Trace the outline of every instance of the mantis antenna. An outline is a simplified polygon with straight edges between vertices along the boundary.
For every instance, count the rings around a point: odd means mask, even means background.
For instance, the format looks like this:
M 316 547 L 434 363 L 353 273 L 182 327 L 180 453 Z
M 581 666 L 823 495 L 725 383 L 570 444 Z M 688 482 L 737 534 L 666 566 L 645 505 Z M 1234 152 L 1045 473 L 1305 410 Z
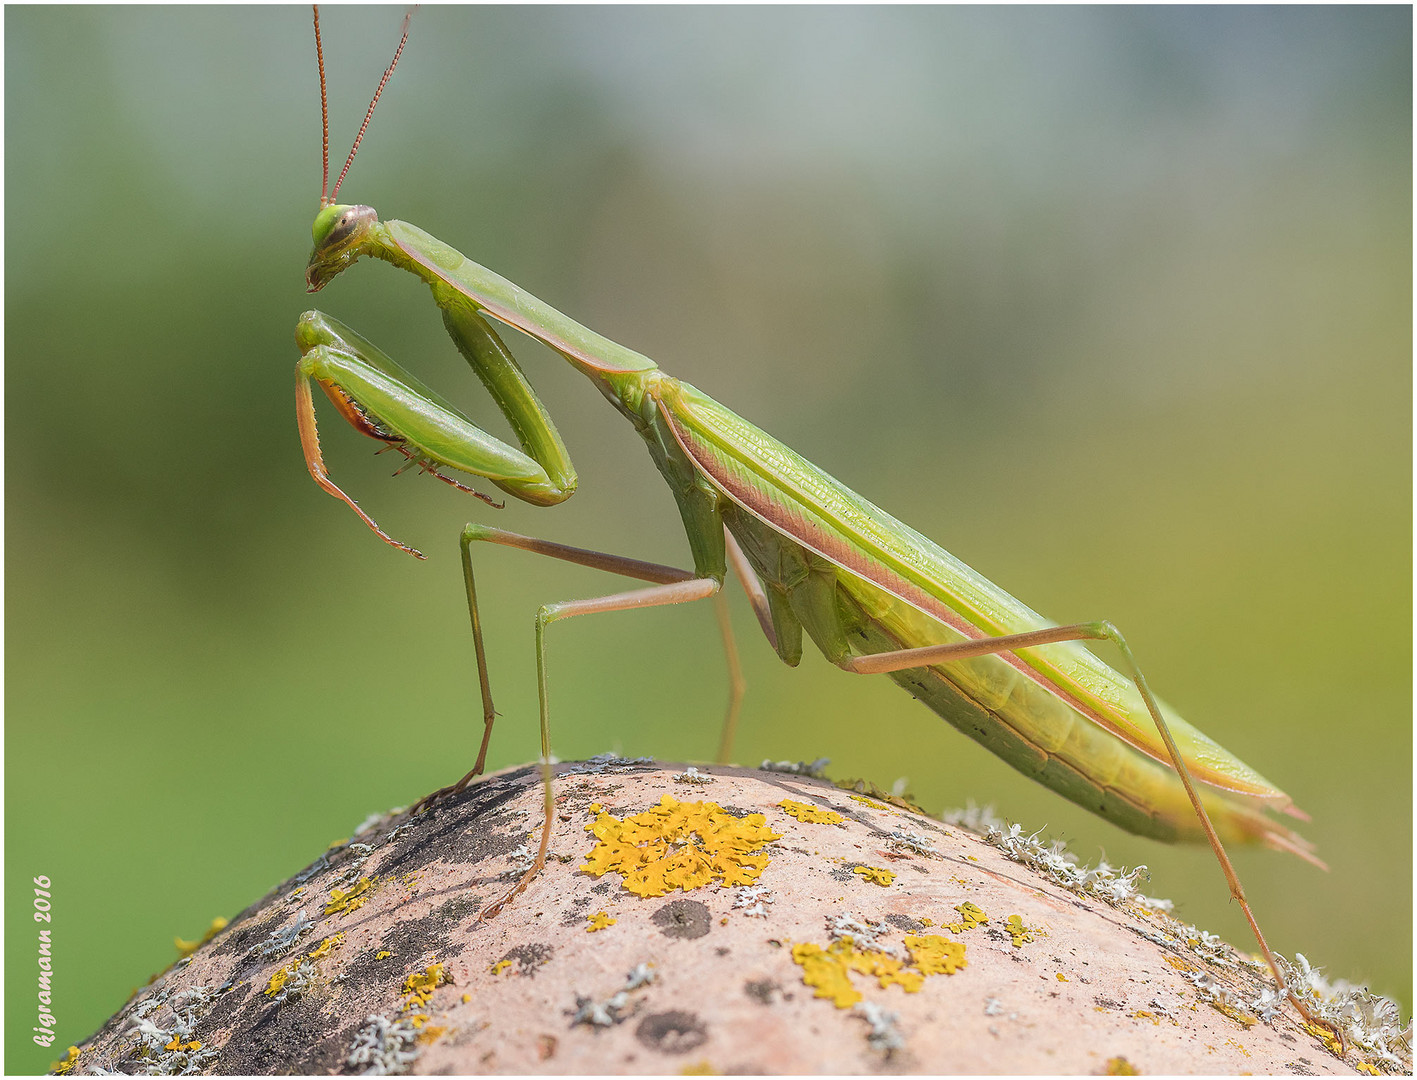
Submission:
M 329 158 L 328 111 L 326 81 L 319 22 L 319 5 L 312 5 L 314 29 L 320 84 L 322 117 L 322 184 L 321 207 L 333 205 L 339 188 L 348 172 L 381 95 L 395 68 L 407 40 L 412 16 L 417 9 L 416 5 L 408 10 L 403 21 L 400 41 L 391 60 L 378 85 L 342 170 L 333 188 L 328 190 Z

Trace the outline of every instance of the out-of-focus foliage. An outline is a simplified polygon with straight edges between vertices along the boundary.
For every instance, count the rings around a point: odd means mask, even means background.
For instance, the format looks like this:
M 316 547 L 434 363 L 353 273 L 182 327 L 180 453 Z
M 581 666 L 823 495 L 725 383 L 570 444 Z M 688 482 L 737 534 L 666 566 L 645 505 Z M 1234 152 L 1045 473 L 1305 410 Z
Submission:
M 1408 9 L 450 8 L 425 8 L 342 195 L 415 223 L 745 414 L 1057 620 L 1109 617 L 1126 632 L 1160 694 L 1295 796 L 1332 874 L 1270 852 L 1238 852 L 1237 863 L 1273 944 L 1411 1002 L 1411 14 Z M 494 513 L 428 478 L 399 478 L 326 409 L 325 446 L 335 475 L 390 531 L 431 553 L 423 565 L 385 546 L 307 479 L 292 420 L 293 339 L 320 173 L 317 80 L 305 9 L 8 8 L 6 18 L 7 1067 L 37 1069 L 92 1029 L 217 914 L 231 915 L 365 817 L 454 779 L 472 759 L 478 714 L 455 545 L 461 522 Z M 832 757 L 834 772 L 889 783 L 902 773 L 928 808 L 979 800 L 1117 862 L 1146 862 L 1187 921 L 1247 941 L 1210 854 L 1132 839 L 1031 785 L 880 679 L 852 678 L 810 655 L 796 672 L 781 668 L 734 597 L 749 685 L 738 759 Z M 579 619 L 553 630 L 554 746 L 563 758 L 616 749 L 674 759 L 710 757 L 726 688 L 711 610 L 690 608 Z M 578 544 L 682 564 L 687 558 L 673 503 L 632 434 L 580 377 L 539 346 L 521 350 L 581 468 L 581 492 L 555 510 L 508 507 L 498 524 Z M 535 755 L 532 617 L 537 603 L 621 588 L 621 583 L 506 551 L 485 551 L 483 578 L 499 721 L 493 766 Z M 318 298 L 445 392 L 490 416 L 421 285 L 373 264 L 346 274 Z M 336 155 L 342 156 L 396 37 L 401 11 L 362 7 L 325 12 Z M 26 882 L 53 879 L 57 1048 L 33 1047 L 35 961 Z

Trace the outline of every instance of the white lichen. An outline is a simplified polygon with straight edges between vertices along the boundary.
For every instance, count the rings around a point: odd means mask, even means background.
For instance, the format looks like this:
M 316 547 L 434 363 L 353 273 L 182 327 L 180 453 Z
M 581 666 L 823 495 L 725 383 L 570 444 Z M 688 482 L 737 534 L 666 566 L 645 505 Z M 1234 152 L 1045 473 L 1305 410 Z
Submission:
M 773 761 L 766 758 L 759 767 L 760 771 L 794 774 L 817 778 L 824 778 L 826 766 L 830 764 L 830 759 L 823 757 L 809 762 Z
M 624 758 L 614 753 L 604 753 L 593 757 L 584 762 L 574 764 L 561 771 L 559 775 L 599 774 L 608 772 L 625 771 L 634 766 L 653 765 L 653 759 L 648 757 Z
M 716 778 L 711 775 L 699 772 L 696 767 L 689 766 L 685 771 L 674 775 L 673 780 L 679 783 L 695 785 L 703 785 L 715 782 Z
M 252 947 L 246 956 L 255 956 L 266 959 L 273 959 L 283 956 L 293 948 L 299 938 L 315 926 L 315 922 L 307 918 L 303 912 L 298 912 L 295 920 L 286 926 L 272 931 L 265 940 Z
M 741 909 L 746 916 L 767 917 L 767 911 L 763 904 L 775 902 L 775 894 L 765 885 L 758 884 L 734 887 L 732 909 Z
M 135 1038 L 128 1054 L 137 1066 L 135 1073 L 141 1075 L 187 1075 L 203 1069 L 218 1056 L 217 1050 L 204 1045 L 194 1036 L 197 1021 L 211 1001 L 232 984 L 228 983 L 217 987 L 200 986 L 186 988 L 175 993 L 165 989 L 140 1002 L 133 1007 L 128 1034 Z M 151 1019 L 164 1004 L 170 1008 L 171 1018 L 165 1026 Z
M 889 1058 L 895 1051 L 905 1048 L 905 1040 L 896 1026 L 900 1017 L 898 1012 L 885 1009 L 872 1001 L 859 1001 L 852 1008 L 853 1014 L 867 1021 L 871 1028 L 867 1035 L 868 1044 Z
M 888 849 L 899 852 L 906 852 L 936 859 L 943 858 L 929 839 L 921 834 L 902 829 L 895 829 L 891 833 L 886 843 Z
M 1303 953 L 1296 953 L 1292 963 L 1278 953 L 1276 958 L 1288 986 L 1298 996 L 1313 1015 L 1334 1027 L 1343 1037 L 1345 1043 L 1365 1057 L 1391 1071 L 1408 1073 L 1412 1072 L 1411 1027 L 1403 1024 L 1399 1004 L 1388 997 L 1372 994 L 1367 988 L 1341 980 L 1328 981 L 1319 968 L 1313 967 Z
M 392 1020 L 387 1016 L 375 1014 L 369 1016 L 365 1024 L 356 1035 L 346 1060 L 349 1066 L 365 1066 L 360 1075 L 395 1075 L 405 1072 L 422 1051 L 417 1047 L 418 1029 L 411 1018 Z

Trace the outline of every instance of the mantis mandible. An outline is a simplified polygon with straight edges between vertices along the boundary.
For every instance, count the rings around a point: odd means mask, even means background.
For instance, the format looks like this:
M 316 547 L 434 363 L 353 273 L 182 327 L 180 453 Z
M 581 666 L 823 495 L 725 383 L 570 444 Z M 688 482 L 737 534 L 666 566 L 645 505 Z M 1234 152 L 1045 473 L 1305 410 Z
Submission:
M 316 382 L 351 425 L 452 485 L 492 502 L 443 470 L 479 477 L 534 506 L 554 505 L 575 493 L 577 475 L 551 418 L 493 323 L 539 339 L 588 379 L 640 436 L 677 502 L 692 558 L 692 570 L 660 565 L 468 523 L 461 533 L 461 554 L 485 724 L 475 765 L 460 781 L 429 796 L 414 809 L 461 790 L 484 768 L 494 717 L 473 568 L 473 547 L 487 543 L 516 548 L 648 583 L 631 591 L 544 605 L 537 614 L 535 636 L 545 817 L 536 861 L 511 891 L 481 912 L 487 919 L 525 888 L 545 863 L 553 817 L 545 632 L 552 623 L 568 617 L 713 599 L 723 631 L 733 687 L 718 758 L 728 760 L 741 685 L 722 592 L 730 570 L 743 584 L 763 633 L 785 664 L 800 662 L 804 631 L 830 662 L 848 672 L 886 675 L 960 730 L 1045 786 L 1129 831 L 1165 841 L 1209 841 L 1281 990 L 1288 990 L 1222 843 L 1263 843 L 1323 866 L 1304 839 L 1266 814 L 1276 810 L 1304 819 L 1285 793 L 1164 706 L 1151 692 L 1122 634 L 1109 621 L 1056 625 L 776 440 L 648 358 L 595 333 L 410 223 L 381 219 L 371 206 L 337 203 L 336 195 L 407 39 L 409 19 L 340 176 L 328 195 L 328 124 L 318 9 L 315 24 L 325 135 L 325 178 L 306 278 L 311 293 L 366 256 L 414 274 L 429 286 L 449 334 L 511 425 L 518 448 L 491 436 L 359 334 L 327 315 L 309 310 L 297 323 L 296 415 L 307 465 L 317 484 L 353 509 L 385 542 L 422 559 L 421 553 L 389 536 L 330 479 L 321 457 L 311 387 Z M 1085 641 L 1109 642 L 1122 659 L 1120 672 L 1083 647 Z M 1287 991 L 1302 1015 L 1315 1022 L 1297 996 Z

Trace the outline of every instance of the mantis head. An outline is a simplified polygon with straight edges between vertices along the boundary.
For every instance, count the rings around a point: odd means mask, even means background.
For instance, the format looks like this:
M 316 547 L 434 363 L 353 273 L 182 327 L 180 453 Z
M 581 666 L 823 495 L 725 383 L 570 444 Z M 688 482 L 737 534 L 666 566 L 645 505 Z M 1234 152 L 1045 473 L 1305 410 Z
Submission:
M 306 270 L 307 292 L 316 292 L 341 271 L 353 263 L 363 252 L 364 241 L 371 227 L 378 222 L 377 212 L 371 207 L 363 205 L 336 204 L 323 207 L 316 216 L 312 229 L 314 245 Z
M 371 227 L 378 222 L 377 213 L 370 206 L 335 203 L 336 195 L 354 159 L 379 99 L 392 74 L 407 41 L 413 8 L 404 17 L 401 38 L 390 63 L 378 85 L 344 166 L 332 189 L 327 194 L 329 171 L 328 148 L 329 136 L 328 105 L 318 5 L 314 5 L 313 20 L 321 94 L 323 161 L 321 208 L 313 224 L 314 247 L 306 268 L 307 292 L 315 292 L 364 253 L 364 242 Z

